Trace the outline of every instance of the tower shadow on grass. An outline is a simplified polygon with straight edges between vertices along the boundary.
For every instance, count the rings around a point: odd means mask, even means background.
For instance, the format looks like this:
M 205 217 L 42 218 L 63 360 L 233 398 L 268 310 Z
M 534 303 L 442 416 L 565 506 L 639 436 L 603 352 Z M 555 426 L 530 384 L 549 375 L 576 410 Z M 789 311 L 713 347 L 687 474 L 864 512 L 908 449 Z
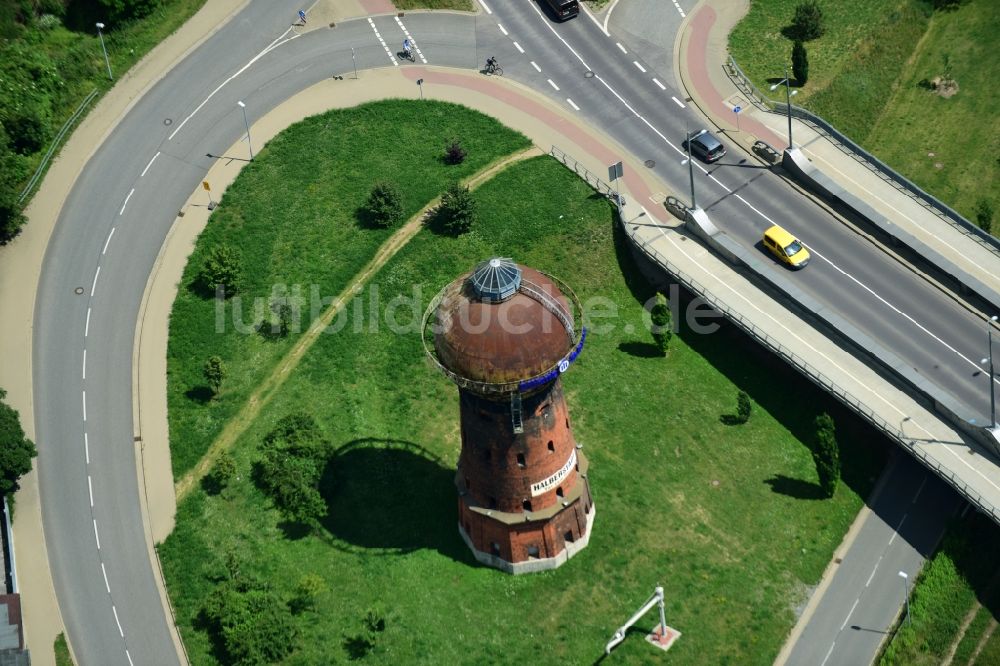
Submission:
M 457 561 L 474 564 L 474 560 L 458 534 L 456 490 L 453 481 L 455 470 L 442 464 L 439 458 L 419 445 L 408 441 L 373 438 L 364 438 L 349 442 L 338 448 L 328 461 L 320 482 L 320 490 L 329 510 L 322 524 L 341 548 L 372 554 L 398 554 L 429 548 Z

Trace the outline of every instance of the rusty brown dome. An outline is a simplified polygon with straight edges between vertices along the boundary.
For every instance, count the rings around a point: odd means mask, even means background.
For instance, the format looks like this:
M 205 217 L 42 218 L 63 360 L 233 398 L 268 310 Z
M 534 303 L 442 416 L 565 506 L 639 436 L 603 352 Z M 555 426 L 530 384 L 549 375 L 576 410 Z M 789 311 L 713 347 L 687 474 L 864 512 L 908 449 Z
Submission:
M 531 268 L 511 263 L 520 273 L 516 289 L 508 291 L 502 301 L 482 292 L 474 277 L 488 264 L 498 267 L 496 259 L 484 263 L 446 287 L 436 313 L 435 349 L 440 363 L 453 372 L 467 379 L 493 384 L 515 382 L 536 376 L 553 368 L 572 348 L 572 319 L 570 303 L 551 278 Z

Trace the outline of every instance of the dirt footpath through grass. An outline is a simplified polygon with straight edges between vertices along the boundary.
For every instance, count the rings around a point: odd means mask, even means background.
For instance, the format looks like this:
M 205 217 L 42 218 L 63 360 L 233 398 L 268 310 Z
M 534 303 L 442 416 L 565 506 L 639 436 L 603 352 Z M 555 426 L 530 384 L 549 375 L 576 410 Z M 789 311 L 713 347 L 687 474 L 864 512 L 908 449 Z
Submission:
M 440 203 L 440 196 L 426 205 L 409 220 L 380 247 L 374 256 L 337 296 L 321 317 L 314 321 L 306 332 L 281 360 L 270 374 L 251 395 L 243 407 L 225 426 L 219 436 L 196 466 L 175 484 L 175 493 L 178 503 L 209 472 L 220 454 L 229 449 L 249 427 L 295 369 L 305 354 L 353 296 L 361 291 L 370 278 L 412 238 L 418 233 Z M 463 183 L 474 189 L 500 171 L 519 161 L 544 154 L 537 148 L 530 148 L 500 160 L 475 175 Z

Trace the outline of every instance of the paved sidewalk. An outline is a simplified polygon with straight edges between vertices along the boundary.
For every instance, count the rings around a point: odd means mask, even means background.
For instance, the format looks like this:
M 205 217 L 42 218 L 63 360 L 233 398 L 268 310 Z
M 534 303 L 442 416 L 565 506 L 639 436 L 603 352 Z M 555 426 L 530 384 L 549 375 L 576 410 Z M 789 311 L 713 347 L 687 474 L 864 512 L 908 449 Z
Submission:
M 758 138 L 781 152 L 788 144 L 787 116 L 761 110 L 752 103 L 729 77 L 726 72 L 728 34 L 749 8 L 749 0 L 704 0 L 690 15 L 681 35 L 677 71 L 679 81 L 698 108 L 727 135 L 730 142 L 741 146 L 748 152 Z M 1000 252 L 978 240 L 969 232 L 942 218 L 919 201 L 885 180 L 850 153 L 803 122 L 793 118 L 792 133 L 795 144 L 817 168 L 898 226 L 995 291 L 1000 292 Z M 734 106 L 742 107 L 738 129 Z

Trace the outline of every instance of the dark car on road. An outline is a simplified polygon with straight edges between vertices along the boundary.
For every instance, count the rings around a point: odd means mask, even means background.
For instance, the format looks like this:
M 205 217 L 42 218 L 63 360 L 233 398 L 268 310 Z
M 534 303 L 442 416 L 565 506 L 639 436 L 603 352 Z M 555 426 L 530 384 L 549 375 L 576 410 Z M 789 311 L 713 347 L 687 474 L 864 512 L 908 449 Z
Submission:
M 577 16 L 579 12 L 579 4 L 577 0 L 546 0 L 546 2 L 557 19 L 561 21 Z
M 707 129 L 703 129 L 691 137 L 691 141 L 690 152 L 707 163 L 711 163 L 721 158 L 726 154 L 726 150 L 723 144 L 712 134 Z M 688 148 L 686 141 L 681 144 L 686 151 Z

